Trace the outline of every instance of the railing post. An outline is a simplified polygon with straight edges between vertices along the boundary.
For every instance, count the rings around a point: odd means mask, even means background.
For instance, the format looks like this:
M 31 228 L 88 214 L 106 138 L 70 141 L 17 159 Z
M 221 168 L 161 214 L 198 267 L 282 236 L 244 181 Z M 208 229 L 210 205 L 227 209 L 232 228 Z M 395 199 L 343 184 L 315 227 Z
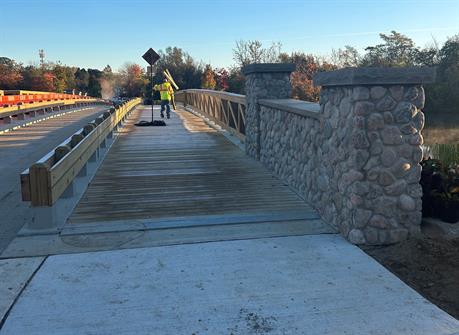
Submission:
M 49 165 L 42 163 L 34 163 L 30 168 L 30 174 L 31 196 L 31 200 L 32 206 L 49 206 L 51 203 L 49 188 L 51 183 L 50 178 Z
M 289 98 L 291 94 L 291 89 L 290 74 L 295 68 L 295 64 L 285 64 L 280 63 L 276 64 L 251 64 L 243 67 L 242 71 L 246 78 L 246 116 L 245 133 L 246 137 L 245 142 L 246 154 L 259 160 L 260 156 L 260 107 L 258 103 L 258 99 L 278 99 Z
M 435 74 L 434 70 L 429 68 L 349 68 L 336 71 L 317 73 L 313 84 L 322 86 L 320 101 L 321 122 L 320 131 L 322 138 L 318 155 L 318 169 L 319 173 L 314 182 L 321 193 L 320 200 L 316 205 L 325 216 L 326 221 L 332 220 L 338 227 L 341 233 L 353 243 L 360 244 L 383 244 L 399 242 L 405 239 L 411 234 L 417 234 L 420 230 L 422 202 L 422 189 L 420 185 L 422 151 L 421 146 L 423 142 L 421 133 L 424 123 L 424 115 L 421 110 L 424 105 L 424 91 L 421 84 L 433 82 Z

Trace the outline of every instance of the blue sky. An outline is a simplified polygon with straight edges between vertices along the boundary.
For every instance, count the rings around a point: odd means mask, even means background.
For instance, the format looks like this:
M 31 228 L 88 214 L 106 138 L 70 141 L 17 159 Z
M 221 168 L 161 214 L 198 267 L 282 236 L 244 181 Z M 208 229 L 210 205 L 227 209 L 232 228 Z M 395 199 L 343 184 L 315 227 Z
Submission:
M 217 67 L 229 66 L 233 63 L 232 52 L 236 40 L 262 40 L 267 46 L 273 41 L 282 43 L 282 50 L 287 52 L 300 51 L 322 55 L 330 54 L 332 50 L 349 44 L 362 50 L 365 46 L 379 44 L 378 33 L 396 30 L 411 37 L 417 45 L 424 46 L 434 38 L 442 44 L 448 37 L 459 33 L 459 0 L 341 0 L 308 1 L 304 0 L 231 0 L 157 0 L 0 0 L 0 56 L 5 56 L 24 63 L 38 62 L 38 49 L 45 49 L 46 60 L 83 67 L 102 68 L 108 63 L 116 70 L 126 61 L 144 64 L 141 56 L 150 46 L 157 50 L 172 46 L 181 47 L 196 59 Z

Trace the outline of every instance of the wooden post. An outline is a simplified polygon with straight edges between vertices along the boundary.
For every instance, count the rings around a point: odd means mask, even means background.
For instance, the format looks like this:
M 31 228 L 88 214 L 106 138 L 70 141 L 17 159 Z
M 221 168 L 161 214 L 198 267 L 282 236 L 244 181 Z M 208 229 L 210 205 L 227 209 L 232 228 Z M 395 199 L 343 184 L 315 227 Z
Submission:
M 51 206 L 51 193 L 50 186 L 51 184 L 50 179 L 50 175 L 49 166 L 44 163 L 34 163 L 30 168 L 30 182 L 31 200 L 32 206 Z

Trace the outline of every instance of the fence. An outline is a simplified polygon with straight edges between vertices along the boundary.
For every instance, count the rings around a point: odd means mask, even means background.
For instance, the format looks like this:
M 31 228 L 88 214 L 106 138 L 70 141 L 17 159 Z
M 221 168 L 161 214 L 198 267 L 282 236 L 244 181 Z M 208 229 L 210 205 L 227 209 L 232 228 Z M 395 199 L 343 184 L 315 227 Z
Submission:
M 176 100 L 182 103 L 186 106 L 189 105 L 195 108 L 199 112 L 220 126 L 233 134 L 242 140 L 245 140 L 245 124 L 246 100 L 244 95 L 208 90 L 189 89 L 177 92 L 176 95 Z

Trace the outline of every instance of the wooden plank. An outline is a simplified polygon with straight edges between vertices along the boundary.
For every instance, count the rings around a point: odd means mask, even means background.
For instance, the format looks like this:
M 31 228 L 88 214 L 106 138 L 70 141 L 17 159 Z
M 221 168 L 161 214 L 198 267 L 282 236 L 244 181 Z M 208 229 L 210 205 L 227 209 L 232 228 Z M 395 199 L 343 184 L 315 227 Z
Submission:
M 218 97 L 222 99 L 226 99 L 232 101 L 242 104 L 246 105 L 246 99 L 245 95 L 243 95 L 232 93 L 220 91 L 211 90 L 199 89 L 186 89 L 188 90 L 183 90 L 183 92 L 190 93 L 196 95 L 202 95 L 213 96 Z
M 191 98 L 189 104 L 193 106 L 201 113 L 223 128 L 227 130 L 237 137 L 242 141 L 246 140 L 243 133 L 245 130 L 245 117 L 244 113 L 245 103 L 245 96 L 224 92 L 208 90 L 198 90 L 192 89 L 183 91 L 182 94 L 188 94 Z M 238 106 L 236 114 L 232 105 L 234 103 Z M 231 119 L 234 125 L 229 124 Z
M 22 197 L 24 201 L 31 200 L 33 206 L 50 206 L 56 202 L 60 196 L 70 184 L 95 151 L 105 139 L 119 121 L 124 117 L 127 112 L 137 104 L 141 102 L 139 98 L 124 105 L 106 119 L 81 141 L 65 156 L 59 161 L 55 163 L 54 158 L 54 150 L 43 157 L 29 169 L 29 174 L 25 173 L 21 174 Z M 61 144 L 62 146 L 71 141 L 71 136 Z M 81 130 L 76 133 L 81 133 Z
M 46 164 L 40 163 L 36 163 L 30 167 L 30 197 L 32 206 L 51 206 L 52 204 L 50 194 L 51 185 L 50 184 L 50 179 L 49 168 Z
M 238 110 L 241 116 L 242 120 L 244 124 L 246 123 L 245 116 L 245 105 L 240 104 L 239 106 L 238 104 Z
M 111 222 L 123 220 L 148 220 L 152 222 L 163 222 L 167 218 L 176 218 L 174 222 L 183 222 L 182 218 L 189 217 L 193 224 L 216 222 L 224 222 L 223 217 L 246 217 L 254 219 L 256 215 L 264 215 L 272 220 L 281 217 L 281 213 L 290 213 L 295 210 L 311 214 L 305 220 L 312 220 L 318 216 L 313 209 L 257 162 L 248 157 L 219 133 L 209 126 L 199 117 L 179 109 L 164 128 L 135 127 L 129 124 L 126 130 L 130 136 L 121 136 L 111 149 L 94 179 L 70 218 L 70 224 L 107 224 Z M 190 102 L 203 108 L 212 108 L 220 103 L 218 99 L 189 94 Z M 152 112 L 146 108 L 141 112 L 137 112 L 137 116 L 140 120 Z M 160 227 L 167 228 L 169 224 L 165 223 Z M 214 119 L 217 124 L 224 122 Z M 201 217 L 192 221 L 193 217 Z
M 85 143 L 77 153 L 73 154 L 73 149 L 69 154 L 74 156 L 66 161 L 72 160 L 73 164 L 69 165 L 65 168 L 60 169 L 56 168 L 51 170 L 51 199 L 52 203 L 55 203 L 66 189 L 68 187 L 100 145 L 112 128 L 107 127 L 99 131 L 92 142 Z M 80 142 L 75 148 L 77 148 Z M 99 128 L 98 126 L 95 130 Z
M 53 203 L 57 201 L 62 194 L 81 170 L 89 159 L 123 116 L 127 113 L 128 109 L 123 107 L 119 112 L 106 119 L 100 124 L 80 142 L 61 160 L 52 167 L 50 172 L 51 180 L 51 202 Z
M 99 144 L 103 141 L 110 132 L 126 113 L 128 109 L 120 108 L 117 112 L 106 119 L 100 124 L 80 142 L 79 142 L 65 158 L 58 162 L 51 168 L 52 176 L 52 185 L 53 187 L 66 171 L 80 160 L 79 157 L 85 153 L 94 143 Z M 71 137 L 70 136 L 63 144 L 69 143 Z M 94 151 L 88 156 L 90 157 Z
M 31 201 L 31 193 L 30 178 L 29 169 L 24 170 L 20 175 L 21 191 L 21 195 L 22 201 Z
M 89 149 L 94 142 L 100 143 L 96 140 L 104 134 L 108 134 L 109 133 L 105 130 L 110 127 L 112 119 L 108 118 L 103 122 L 99 125 L 72 149 L 66 156 L 51 167 L 51 180 L 52 186 L 56 185 L 66 172 L 80 160 L 79 157 Z M 68 142 L 71 137 L 62 143 L 68 143 Z

